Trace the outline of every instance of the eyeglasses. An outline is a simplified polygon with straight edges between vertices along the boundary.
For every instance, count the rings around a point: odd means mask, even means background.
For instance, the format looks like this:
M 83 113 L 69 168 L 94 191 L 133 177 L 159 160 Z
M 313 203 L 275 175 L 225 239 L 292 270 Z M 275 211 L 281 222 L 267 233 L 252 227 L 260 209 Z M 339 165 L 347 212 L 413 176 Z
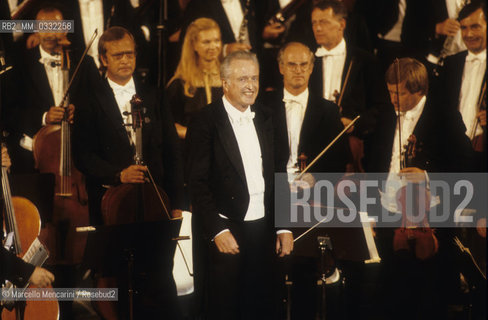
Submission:
M 135 51 L 126 51 L 122 52 L 114 54 L 110 54 L 110 56 L 114 58 L 116 61 L 120 60 L 125 56 L 127 56 L 128 59 L 134 59 L 136 54 Z
M 299 64 L 297 63 L 287 62 L 289 63 L 285 63 L 285 66 L 289 69 L 295 71 L 299 71 L 297 70 L 304 71 L 308 70 L 311 64 L 308 62 L 304 62 Z

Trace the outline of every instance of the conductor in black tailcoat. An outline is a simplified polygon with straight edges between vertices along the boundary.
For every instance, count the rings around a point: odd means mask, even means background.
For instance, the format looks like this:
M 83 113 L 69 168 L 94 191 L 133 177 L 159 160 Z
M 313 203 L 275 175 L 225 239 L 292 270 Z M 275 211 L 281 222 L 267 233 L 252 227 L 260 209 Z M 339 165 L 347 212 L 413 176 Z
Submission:
M 254 54 L 246 52 L 235 52 L 226 57 L 221 66 L 224 95 L 221 100 L 215 102 L 206 107 L 191 120 L 187 134 L 188 152 L 188 174 L 194 217 L 202 226 L 209 248 L 209 268 L 208 305 L 207 318 L 212 319 L 271 319 L 273 310 L 271 296 L 273 250 L 283 256 L 290 253 L 293 243 L 291 233 L 274 230 L 273 196 L 274 168 L 272 119 L 262 106 L 254 103 L 259 89 L 259 69 L 257 60 Z

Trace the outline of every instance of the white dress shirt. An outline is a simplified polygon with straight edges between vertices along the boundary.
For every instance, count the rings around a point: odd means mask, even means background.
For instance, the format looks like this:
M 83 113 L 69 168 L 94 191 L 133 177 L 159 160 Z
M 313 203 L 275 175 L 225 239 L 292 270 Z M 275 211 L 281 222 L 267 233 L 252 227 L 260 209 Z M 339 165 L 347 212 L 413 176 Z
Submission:
M 129 82 L 123 86 L 120 85 L 107 78 L 109 84 L 113 91 L 115 99 L 119 108 L 124 124 L 130 123 L 131 121 L 130 115 L 124 115 L 124 112 L 131 112 L 131 108 L 130 101 L 136 92 L 135 85 L 132 77 Z M 132 144 L 135 144 L 135 135 L 131 126 L 126 126 L 129 138 Z
M 339 92 L 340 94 L 342 80 L 342 76 L 346 58 L 346 44 L 344 38 L 337 46 L 330 50 L 328 50 L 321 46 L 316 52 L 316 56 L 320 58 L 321 57 L 323 62 L 322 66 L 323 72 L 323 97 L 328 100 L 335 102 L 335 98 L 334 93 Z
M 446 4 L 448 15 L 450 19 L 457 19 L 458 15 L 460 11 L 464 6 L 467 0 L 445 0 Z M 449 50 L 447 54 L 450 55 L 466 50 L 466 47 L 462 39 L 461 30 L 459 29 L 452 40 L 451 45 L 448 49 Z
M 40 55 L 39 63 L 43 64 L 45 69 L 51 91 L 54 101 L 55 106 L 59 106 L 63 97 L 67 84 L 69 74 L 61 69 L 61 57 L 58 55 L 52 55 L 47 52 L 39 45 Z M 33 150 L 33 142 L 32 138 L 28 136 L 24 133 L 22 137 L 19 142 L 20 146 L 25 149 L 31 151 Z M 44 127 L 46 123 L 47 112 L 44 112 L 41 122 Z M 48 106 L 49 108 L 52 106 Z
M 476 115 L 478 111 L 478 101 L 481 91 L 482 83 L 486 68 L 486 49 L 478 54 L 475 54 L 469 51 L 466 58 L 464 70 L 463 72 L 462 83 L 459 100 L 459 110 L 467 129 L 466 134 L 471 138 L 476 136 L 482 134 L 482 129 L 480 125 L 478 125 L 476 131 L 473 136 L 476 125 Z
M 263 174 L 262 157 L 260 145 L 256 130 L 253 121 L 254 115 L 249 106 L 243 113 L 231 105 L 229 101 L 223 96 L 223 103 L 231 124 L 235 136 L 237 141 L 241 158 L 243 163 L 248 190 L 250 197 L 249 206 L 243 221 L 251 221 L 263 218 L 265 216 L 264 199 L 265 184 Z
M 407 184 L 405 179 L 400 178 L 398 174 L 400 171 L 400 160 L 402 155 L 404 154 L 405 148 L 408 144 L 408 139 L 413 132 L 416 125 L 423 111 L 427 97 L 424 96 L 413 109 L 406 112 L 400 112 L 400 119 L 402 143 L 402 153 L 400 153 L 399 146 L 399 136 L 398 122 L 395 130 L 395 134 L 389 173 L 386 184 L 384 193 L 380 191 L 382 206 L 391 212 L 401 213 L 401 211 L 397 204 L 397 194 L 398 190 Z M 432 197 L 431 202 L 431 207 L 432 207 L 438 204 L 438 197 Z
M 41 58 L 39 60 L 40 63 L 44 65 L 48 80 L 54 100 L 54 104 L 57 106 L 61 103 L 67 83 L 69 74 L 63 71 L 61 67 L 61 57 L 58 55 L 52 55 L 47 52 L 39 45 L 40 54 Z
M 244 14 L 239 0 L 221 0 L 221 2 L 231 27 L 233 33 L 235 37 L 236 41 L 238 41 L 238 39 L 242 22 L 243 22 Z M 249 38 L 247 30 L 245 35 L 246 43 L 249 44 Z
M 291 0 L 279 0 L 280 8 L 284 8 L 285 7 L 291 2 L 293 1 Z
M 398 6 L 399 6 L 399 10 L 398 19 L 397 21 L 389 31 L 383 36 L 380 34 L 378 34 L 379 37 L 384 39 L 385 40 L 396 42 L 401 42 L 401 38 L 403 22 L 405 17 L 406 9 L 407 5 L 406 0 L 400 0 Z
M 85 42 L 87 46 L 95 30 L 98 29 L 98 35 L 89 50 L 88 54 L 93 57 L 98 68 L 99 67 L 98 50 L 98 43 L 100 36 L 104 31 L 103 0 L 78 0 L 80 8 L 80 12 L 82 23 L 83 34 Z
M 290 93 L 285 89 L 284 90 L 283 102 L 285 103 L 287 128 L 290 156 L 287 165 L 287 173 L 294 173 L 298 171 L 298 167 L 296 166 L 298 155 L 298 150 L 301 130 L 304 117 L 308 101 L 309 93 L 308 88 L 297 96 Z
M 408 145 L 408 139 L 412 133 L 423 111 L 425 105 L 426 99 L 424 95 L 416 106 L 412 109 L 405 112 L 401 112 L 400 115 L 401 135 L 402 141 L 402 154 L 404 150 L 404 147 Z M 390 164 L 390 173 L 400 173 L 400 160 L 401 156 L 399 148 L 399 137 L 398 122 L 397 124 L 395 134 L 394 142 L 392 152 L 392 156 Z

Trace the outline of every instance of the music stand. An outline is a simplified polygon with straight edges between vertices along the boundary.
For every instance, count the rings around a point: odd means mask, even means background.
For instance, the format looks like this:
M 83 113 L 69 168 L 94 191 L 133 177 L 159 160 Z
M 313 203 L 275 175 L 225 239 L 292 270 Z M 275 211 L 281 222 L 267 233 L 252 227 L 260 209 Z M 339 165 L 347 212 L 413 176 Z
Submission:
M 378 254 L 376 246 L 372 235 L 371 220 L 368 218 L 367 213 L 359 212 L 357 220 L 351 223 L 355 227 L 324 227 L 325 223 L 318 223 L 309 229 L 301 228 L 294 231 L 301 231 L 294 244 L 294 254 L 306 257 L 314 257 L 320 259 L 320 278 L 318 282 L 321 284 L 321 319 L 326 319 L 326 293 L 325 288 L 327 283 L 332 283 L 328 280 L 336 275 L 337 271 L 334 267 L 332 271 L 327 269 L 326 263 L 328 255 L 336 260 L 371 263 L 377 263 L 381 260 Z M 340 208 L 334 208 L 334 215 L 336 216 L 336 210 Z M 341 209 L 347 211 L 346 207 Z M 316 206 L 316 203 L 311 206 Z
M 169 270 L 168 275 L 172 278 L 171 267 L 173 259 L 175 247 L 174 242 L 180 240 L 178 236 L 181 223 L 181 219 L 170 220 L 143 222 L 128 224 L 108 226 L 85 227 L 77 228 L 77 232 L 87 232 L 87 240 L 84 257 L 82 263 L 82 268 L 96 270 L 104 276 L 117 277 L 121 272 L 120 267 L 125 263 L 125 269 L 127 276 L 127 287 L 129 319 L 133 319 L 134 277 L 139 265 L 155 265 L 165 270 Z M 162 257 L 161 252 L 169 253 Z M 154 259 L 159 259 L 158 264 Z M 170 258 L 164 259 L 169 256 Z

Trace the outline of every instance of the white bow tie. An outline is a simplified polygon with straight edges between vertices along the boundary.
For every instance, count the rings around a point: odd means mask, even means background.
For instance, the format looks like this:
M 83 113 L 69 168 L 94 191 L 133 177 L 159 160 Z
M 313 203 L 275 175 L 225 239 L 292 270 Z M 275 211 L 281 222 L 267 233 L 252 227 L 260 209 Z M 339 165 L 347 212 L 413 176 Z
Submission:
M 116 95 L 123 94 L 132 94 L 133 92 L 134 91 L 130 88 L 125 88 L 125 87 L 123 88 L 116 88 L 115 87 L 114 92 Z
M 479 57 L 471 55 L 468 55 L 466 59 L 466 62 L 481 62 L 481 59 Z
M 254 112 L 250 112 L 242 115 L 237 118 L 231 118 L 232 123 L 237 125 L 242 126 L 252 123 L 253 120 L 255 116 L 255 114 Z
M 285 102 L 285 107 L 293 105 L 299 105 L 301 107 L 303 106 L 301 102 L 295 99 L 285 98 L 283 100 L 284 104 Z
M 319 47 L 316 51 L 315 55 L 317 56 L 315 57 L 320 57 L 335 56 L 339 56 L 343 54 L 340 52 L 329 51 L 322 47 Z
M 41 57 L 39 60 L 40 63 L 54 68 L 54 67 L 62 65 L 61 64 L 61 57 L 57 56 L 54 56 L 50 57 Z

